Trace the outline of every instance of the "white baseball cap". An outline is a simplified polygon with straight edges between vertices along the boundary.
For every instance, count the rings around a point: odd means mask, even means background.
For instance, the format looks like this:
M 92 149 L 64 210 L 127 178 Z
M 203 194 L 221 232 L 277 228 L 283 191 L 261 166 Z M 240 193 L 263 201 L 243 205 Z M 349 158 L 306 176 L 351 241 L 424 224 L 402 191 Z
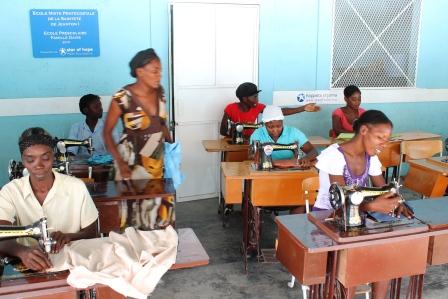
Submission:
M 284 120 L 284 116 L 280 107 L 271 105 L 267 105 L 263 111 L 262 120 L 264 123 L 276 120 Z

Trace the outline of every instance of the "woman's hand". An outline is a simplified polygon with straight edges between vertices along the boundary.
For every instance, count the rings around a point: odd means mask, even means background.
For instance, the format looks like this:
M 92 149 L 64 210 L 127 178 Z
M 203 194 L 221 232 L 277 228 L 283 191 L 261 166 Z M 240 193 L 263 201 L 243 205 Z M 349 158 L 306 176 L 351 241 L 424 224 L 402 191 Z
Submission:
M 71 240 L 71 238 L 69 234 L 65 234 L 59 231 L 55 232 L 54 231 L 51 235 L 51 238 L 56 242 L 52 247 L 52 253 L 59 253 L 59 251 L 63 248 L 65 244 L 68 244 Z
M 120 161 L 118 161 L 118 165 L 121 177 L 126 180 L 126 179 L 130 179 L 132 173 L 130 168 L 127 162 L 124 161 L 120 159 Z
M 310 103 L 305 105 L 304 106 L 304 111 L 309 112 L 316 112 L 320 111 L 320 106 L 319 106 L 314 103 Z
M 413 211 L 408 205 L 403 202 L 405 201 L 400 202 L 399 200 L 399 205 L 397 209 L 395 211 L 395 216 L 399 218 L 400 218 L 400 215 L 404 215 L 406 218 L 411 219 L 415 216 L 414 215 Z
M 17 255 L 21 260 L 24 265 L 28 268 L 35 271 L 42 271 L 44 270 L 52 267 L 52 265 L 50 261 L 45 254 L 40 248 L 36 247 L 35 248 L 29 247 L 24 247 Z
M 390 214 L 395 212 L 399 206 L 400 204 L 401 197 L 397 194 L 393 192 L 388 192 L 374 199 L 372 202 L 366 203 L 365 208 L 366 211 L 370 211 L 379 212 L 387 214 Z

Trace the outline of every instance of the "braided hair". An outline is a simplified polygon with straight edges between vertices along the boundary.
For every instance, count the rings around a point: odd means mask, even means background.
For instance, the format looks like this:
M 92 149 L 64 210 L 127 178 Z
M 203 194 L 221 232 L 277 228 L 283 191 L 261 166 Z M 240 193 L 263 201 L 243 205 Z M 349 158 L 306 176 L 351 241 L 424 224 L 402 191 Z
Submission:
M 18 143 L 21 155 L 23 155 L 24 151 L 28 148 L 34 145 L 45 145 L 51 148 L 55 147 L 54 146 L 54 140 L 52 136 L 48 132 L 42 128 L 38 127 L 33 127 L 25 130 L 21 135 L 18 141 Z

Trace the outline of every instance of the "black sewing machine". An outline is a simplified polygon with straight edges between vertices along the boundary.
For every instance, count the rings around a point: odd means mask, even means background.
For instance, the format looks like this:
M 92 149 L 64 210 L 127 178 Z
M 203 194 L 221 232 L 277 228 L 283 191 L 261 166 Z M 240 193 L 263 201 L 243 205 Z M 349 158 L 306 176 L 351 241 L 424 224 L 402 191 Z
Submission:
M 20 178 L 28 174 L 27 170 L 24 166 L 22 162 L 11 159 L 9 162 L 8 167 L 9 181 Z M 61 163 L 57 163 L 56 160 L 53 166 L 53 170 L 54 170 L 60 173 L 68 174 L 69 176 L 69 162 Z
M 235 122 L 228 120 L 227 125 L 227 129 L 228 135 L 230 135 L 232 139 L 232 144 L 243 144 L 248 141 L 244 139 L 244 130 L 251 129 L 256 129 L 262 127 L 263 125 L 262 123 L 254 124 Z
M 61 139 L 55 138 L 54 142 L 55 146 L 56 160 L 59 162 L 66 162 L 67 160 L 67 155 L 66 157 L 67 149 L 68 147 L 79 146 L 86 147 L 90 155 L 93 154 L 94 149 L 93 146 L 93 142 L 92 137 L 90 137 L 84 140 Z
M 339 227 L 345 231 L 355 228 L 365 226 L 366 215 L 360 212 L 359 208 L 362 203 L 372 201 L 377 197 L 388 192 L 392 192 L 399 194 L 399 184 L 395 181 L 383 187 L 370 187 L 348 186 L 341 186 L 337 184 L 332 184 L 329 189 L 330 197 L 330 205 L 334 208 L 335 212 L 334 220 L 338 227 Z
M 293 151 L 295 160 L 297 160 L 299 155 L 299 149 L 300 151 L 299 145 L 297 142 L 289 144 L 267 143 L 262 143 L 258 141 L 254 141 L 251 146 L 250 150 L 253 156 L 254 166 L 256 170 L 269 170 L 273 169 L 272 155 L 273 151 L 282 150 L 289 150 Z
M 28 172 L 24 166 L 22 162 L 11 159 L 9 162 L 8 167 L 8 171 L 9 179 L 10 181 L 14 179 L 23 177 L 23 176 L 27 175 Z
M 31 225 L 25 226 L 0 225 L 0 240 L 14 239 L 21 237 L 31 237 L 37 239 L 42 249 L 48 254 L 51 252 L 52 246 L 57 243 L 50 237 L 48 231 L 47 222 L 47 218 L 41 218 L 40 220 Z

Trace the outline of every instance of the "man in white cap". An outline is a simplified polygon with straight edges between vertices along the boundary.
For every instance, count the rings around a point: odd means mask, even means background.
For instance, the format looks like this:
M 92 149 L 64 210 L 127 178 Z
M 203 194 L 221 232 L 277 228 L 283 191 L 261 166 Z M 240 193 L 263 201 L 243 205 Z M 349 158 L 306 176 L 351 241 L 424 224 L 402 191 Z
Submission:
M 298 142 L 300 149 L 307 155 L 298 160 L 298 165 L 304 167 L 311 166 L 317 155 L 317 152 L 304 133 L 303 133 L 298 129 L 294 127 L 284 126 L 283 124 L 284 116 L 280 107 L 269 105 L 265 107 L 262 117 L 262 120 L 266 126 L 256 129 L 250 138 L 250 143 L 257 141 L 264 143 L 272 142 L 270 143 L 288 144 Z M 293 153 L 289 150 L 280 150 L 272 152 L 272 159 L 276 160 L 293 159 Z

